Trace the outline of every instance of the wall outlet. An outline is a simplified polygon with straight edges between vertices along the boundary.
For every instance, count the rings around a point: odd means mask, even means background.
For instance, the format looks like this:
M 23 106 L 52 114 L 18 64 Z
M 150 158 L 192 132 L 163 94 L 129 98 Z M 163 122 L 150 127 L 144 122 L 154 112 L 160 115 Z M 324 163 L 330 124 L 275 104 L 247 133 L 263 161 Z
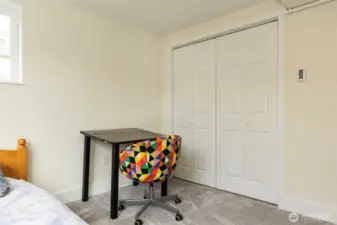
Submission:
M 302 69 L 298 69 L 297 74 L 297 81 L 300 82 L 304 82 L 306 79 L 306 71 L 303 67 Z
M 109 156 L 105 156 L 104 159 L 104 166 L 108 166 L 109 164 Z

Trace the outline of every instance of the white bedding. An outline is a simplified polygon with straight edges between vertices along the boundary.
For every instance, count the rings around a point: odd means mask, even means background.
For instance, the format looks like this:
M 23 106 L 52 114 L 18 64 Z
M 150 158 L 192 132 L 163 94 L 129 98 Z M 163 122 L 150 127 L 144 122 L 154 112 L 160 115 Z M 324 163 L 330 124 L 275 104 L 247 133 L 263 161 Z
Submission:
M 11 192 L 6 196 L 0 199 L 0 225 L 88 225 L 69 209 L 49 193 L 27 182 L 20 180 L 8 179 L 11 185 Z

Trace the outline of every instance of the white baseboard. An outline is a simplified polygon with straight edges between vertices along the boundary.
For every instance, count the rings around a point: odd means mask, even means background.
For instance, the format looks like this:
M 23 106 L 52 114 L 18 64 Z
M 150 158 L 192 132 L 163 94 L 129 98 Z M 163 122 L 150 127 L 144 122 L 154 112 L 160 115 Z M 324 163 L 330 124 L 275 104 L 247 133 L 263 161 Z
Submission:
M 72 188 L 53 193 L 54 196 L 61 201 L 66 204 L 72 202 L 81 200 L 82 191 L 82 187 L 81 186 L 77 186 L 77 187 Z M 104 193 L 110 191 L 110 184 L 111 186 L 110 180 L 100 180 L 102 181 L 95 182 L 90 185 L 89 192 L 89 196 L 92 196 Z M 132 185 L 132 181 L 128 181 L 126 182 L 120 181 L 120 188 L 123 187 L 127 186 Z
M 333 223 L 337 224 L 337 207 L 332 206 L 320 203 L 314 202 L 299 198 L 293 197 L 285 197 L 278 205 L 279 209 L 297 213 L 301 215 L 306 216 L 314 220 L 322 220 Z

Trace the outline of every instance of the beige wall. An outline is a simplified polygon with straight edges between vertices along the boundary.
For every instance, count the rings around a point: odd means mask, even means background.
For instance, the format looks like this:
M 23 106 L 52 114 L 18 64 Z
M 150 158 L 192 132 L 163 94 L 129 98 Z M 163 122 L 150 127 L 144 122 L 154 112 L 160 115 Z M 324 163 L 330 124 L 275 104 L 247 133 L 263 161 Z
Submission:
M 285 22 L 285 148 L 285 190 L 288 195 L 295 196 L 314 201 L 330 204 L 337 206 L 337 90 L 337 2 L 334 2 L 287 16 Z M 296 72 L 297 68 L 307 68 L 307 81 L 302 83 L 296 82 Z
M 284 112 L 285 116 L 284 183 L 284 197 L 303 199 L 307 202 L 337 207 L 337 103 L 336 99 L 337 93 L 337 65 L 336 61 L 337 57 L 337 1 L 322 6 L 285 16 L 285 53 L 284 96 L 285 101 Z M 162 59 L 161 66 L 164 72 L 164 79 L 167 84 L 163 96 L 163 131 L 170 131 L 172 123 L 171 116 L 171 97 L 172 93 L 171 84 L 171 50 L 174 46 L 205 37 L 266 18 L 272 15 L 285 15 L 285 9 L 274 1 L 267 1 L 238 12 L 190 28 L 161 39 L 161 49 Z M 308 79 L 305 83 L 296 83 L 296 70 L 300 67 L 306 67 Z
M 27 137 L 30 151 L 29 168 L 29 179 L 35 184 L 70 200 L 79 199 L 82 176 L 83 138 L 78 131 L 82 130 L 127 127 L 141 127 L 159 131 L 161 126 L 160 88 L 157 84 L 160 79 L 157 72 L 158 43 L 156 38 L 146 33 L 113 22 L 98 15 L 74 5 L 68 0 L 29 0 L 23 1 L 23 76 L 25 85 L 20 86 L 0 84 L 0 116 L 1 120 L 0 131 L 0 138 L 1 148 L 15 148 L 18 137 Z M 93 146 L 94 152 L 92 179 L 93 186 L 96 192 L 109 191 L 110 165 L 104 167 L 104 157 L 110 158 L 110 145 L 98 144 Z

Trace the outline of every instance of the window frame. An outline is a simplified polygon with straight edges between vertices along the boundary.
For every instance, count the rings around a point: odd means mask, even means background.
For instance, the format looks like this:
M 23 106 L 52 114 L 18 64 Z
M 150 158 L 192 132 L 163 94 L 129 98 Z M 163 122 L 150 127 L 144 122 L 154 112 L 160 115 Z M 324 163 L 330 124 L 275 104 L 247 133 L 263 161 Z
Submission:
M 22 69 L 22 13 L 22 8 L 18 5 L 5 0 L 0 0 L 0 14 L 8 16 L 10 19 L 10 51 L 9 55 L 10 61 L 10 76 L 9 80 L 0 80 L 0 83 L 17 84 L 23 84 Z

